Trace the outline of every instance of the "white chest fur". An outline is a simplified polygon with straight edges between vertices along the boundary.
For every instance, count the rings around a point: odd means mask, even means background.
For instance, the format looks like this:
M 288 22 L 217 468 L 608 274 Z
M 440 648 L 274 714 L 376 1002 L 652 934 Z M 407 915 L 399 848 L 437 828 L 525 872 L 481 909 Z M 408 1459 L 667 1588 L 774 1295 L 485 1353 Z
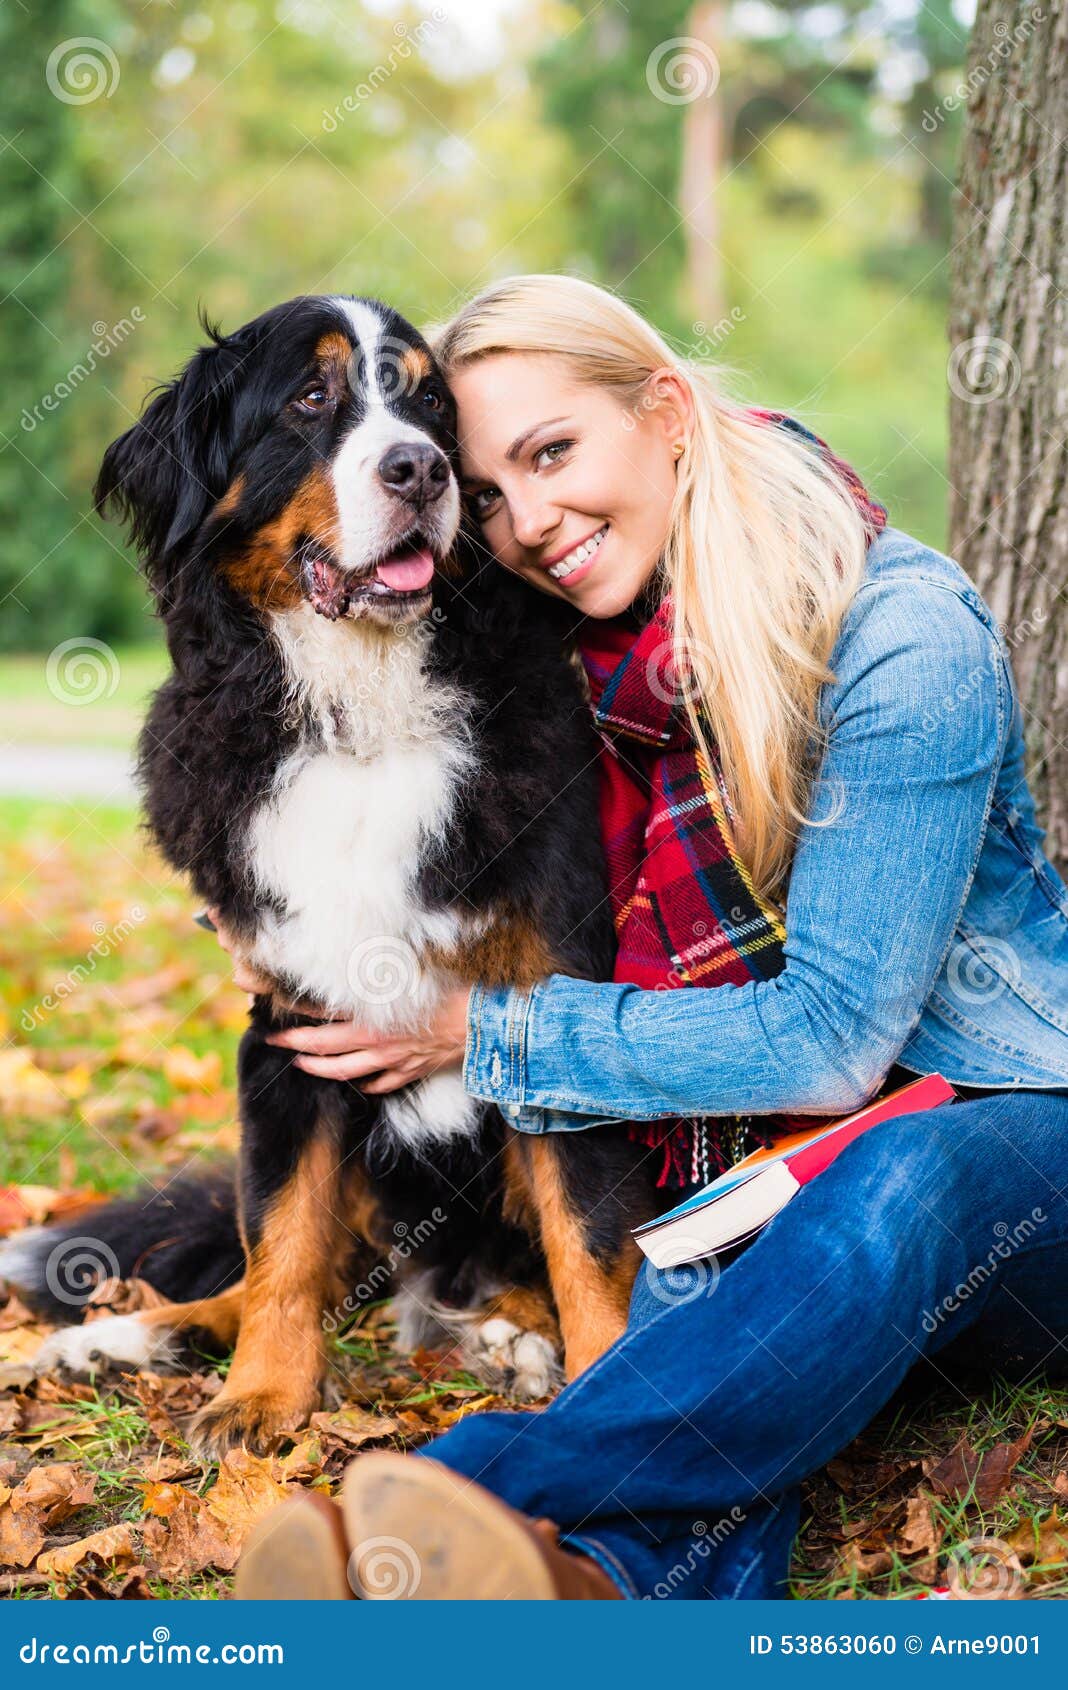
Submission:
M 282 978 L 329 1010 L 385 1030 L 416 1026 L 433 1011 L 448 981 L 427 957 L 428 944 L 451 949 L 468 923 L 451 911 L 427 909 L 419 894 L 419 872 L 429 847 L 447 826 L 473 759 L 466 733 L 466 701 L 453 690 L 432 684 L 421 669 L 427 630 L 376 638 L 357 625 L 323 623 L 309 610 L 278 619 L 275 629 L 291 681 L 291 707 L 315 731 L 278 771 L 270 794 L 251 819 L 247 861 L 264 909 L 252 961 L 268 973 Z M 386 1113 L 405 1138 L 466 1130 L 474 1120 L 474 1108 L 456 1079 L 438 1077 L 391 1099 Z

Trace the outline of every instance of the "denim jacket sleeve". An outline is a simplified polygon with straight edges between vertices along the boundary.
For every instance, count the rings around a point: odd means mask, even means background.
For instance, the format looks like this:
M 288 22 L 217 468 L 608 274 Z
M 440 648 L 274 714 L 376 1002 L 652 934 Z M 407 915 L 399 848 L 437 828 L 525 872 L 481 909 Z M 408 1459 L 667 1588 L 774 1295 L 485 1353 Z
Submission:
M 979 596 L 914 571 L 863 584 L 844 621 L 820 703 L 829 738 L 811 809 L 795 854 L 786 907 L 785 969 L 776 979 L 734 987 L 661 991 L 554 976 L 528 990 L 474 989 L 469 1011 L 463 1082 L 470 1093 L 500 1104 L 521 1130 L 540 1131 L 591 1126 L 598 1120 L 746 1112 L 828 1112 L 859 1107 L 876 1089 L 914 1028 L 949 947 L 975 871 L 1012 710 L 1012 685 L 1002 643 Z

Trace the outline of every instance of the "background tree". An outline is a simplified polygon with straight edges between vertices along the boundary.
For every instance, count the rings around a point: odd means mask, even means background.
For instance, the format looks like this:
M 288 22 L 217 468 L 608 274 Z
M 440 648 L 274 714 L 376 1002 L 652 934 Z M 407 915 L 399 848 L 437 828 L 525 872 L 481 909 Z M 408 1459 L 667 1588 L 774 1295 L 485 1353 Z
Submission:
M 1047 849 L 1062 871 L 1068 867 L 1068 148 L 1068 12 L 1064 0 L 981 0 L 966 72 L 970 98 L 960 177 L 950 326 L 951 450 L 951 549 L 971 574 L 1001 622 L 1010 645 L 1026 720 L 1031 776 L 1048 830 Z

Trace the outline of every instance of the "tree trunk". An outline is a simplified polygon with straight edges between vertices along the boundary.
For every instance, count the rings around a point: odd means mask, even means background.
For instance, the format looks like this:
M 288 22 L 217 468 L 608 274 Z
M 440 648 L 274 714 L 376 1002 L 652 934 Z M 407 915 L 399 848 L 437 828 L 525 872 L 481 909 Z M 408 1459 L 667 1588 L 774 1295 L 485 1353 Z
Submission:
M 719 0 L 698 0 L 687 17 L 685 39 L 691 44 L 679 54 L 680 64 L 688 66 L 692 96 L 683 101 L 682 149 L 679 194 L 686 248 L 685 293 L 696 320 L 712 326 L 724 313 L 723 264 L 719 246 L 720 228 L 717 194 L 724 151 L 722 97 L 718 82 L 724 8 Z
M 1011 650 L 1024 714 L 1029 774 L 1047 830 L 1047 852 L 1064 874 L 1068 864 L 1068 146 L 1068 0 L 980 0 L 967 64 L 968 112 L 957 198 L 950 333 L 950 546 L 998 617 Z

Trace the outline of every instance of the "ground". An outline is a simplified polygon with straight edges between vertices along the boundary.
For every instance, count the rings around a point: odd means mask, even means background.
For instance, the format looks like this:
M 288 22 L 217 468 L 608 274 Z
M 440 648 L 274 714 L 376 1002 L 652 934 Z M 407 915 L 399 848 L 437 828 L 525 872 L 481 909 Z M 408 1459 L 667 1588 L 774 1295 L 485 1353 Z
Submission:
M 71 1211 L 80 1202 L 233 1155 L 235 1141 L 233 1055 L 246 1010 L 212 939 L 191 924 L 191 897 L 150 851 L 129 808 L 82 797 L 76 802 L 0 800 L 0 1031 L 0 1233 Z M 366 1446 L 411 1447 L 468 1413 L 509 1405 L 484 1393 L 441 1354 L 396 1355 L 387 1305 L 368 1308 L 334 1344 L 331 1400 L 304 1431 L 267 1460 L 239 1453 L 214 1467 L 193 1460 L 181 1435 L 185 1417 L 217 1389 L 224 1371 L 207 1361 L 194 1373 L 80 1383 L 32 1376 L 28 1363 L 44 1332 L 0 1285 L 0 1593 L 15 1597 L 224 1597 L 242 1540 L 259 1514 L 296 1485 L 332 1490 L 346 1461 Z M 798 1597 L 877 1598 L 926 1595 L 939 1586 L 983 1582 L 992 1593 L 1068 1596 L 1068 1467 L 1068 1391 L 995 1382 L 969 1388 L 937 1376 L 911 1384 L 869 1429 L 808 1485 L 792 1578 Z M 0 670 L 0 703 L 20 698 L 40 744 L 93 744 L 92 736 L 63 736 L 30 668 Z M 122 746 L 138 700 L 117 691 L 107 726 L 111 744 Z M 154 672 L 150 661 L 126 666 L 128 689 Z M 726 1526 L 710 1521 L 694 1534 L 720 1540 Z M 113 1294 L 128 1301 L 146 1293 L 137 1282 Z

